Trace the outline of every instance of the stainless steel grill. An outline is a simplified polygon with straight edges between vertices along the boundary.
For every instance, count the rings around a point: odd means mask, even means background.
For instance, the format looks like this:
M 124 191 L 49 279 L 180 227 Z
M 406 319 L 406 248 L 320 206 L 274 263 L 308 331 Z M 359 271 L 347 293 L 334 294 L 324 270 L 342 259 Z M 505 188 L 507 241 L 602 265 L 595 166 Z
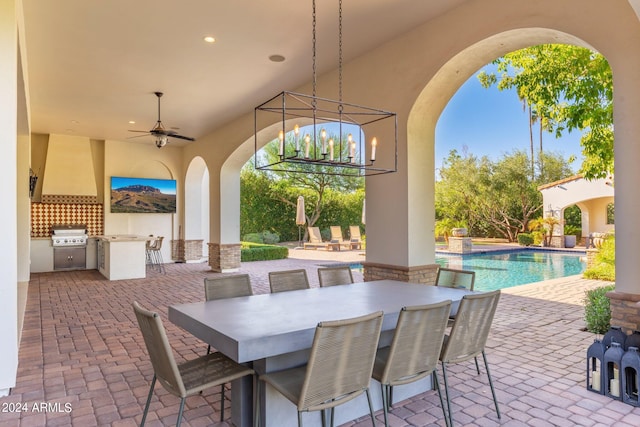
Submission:
M 68 224 L 66 225 L 56 225 L 52 226 L 52 234 L 51 238 L 54 251 L 54 270 L 63 270 L 86 269 L 86 249 L 88 238 L 86 225 L 78 224 Z
M 70 224 L 68 225 L 56 225 L 52 226 L 52 246 L 57 247 L 82 246 L 86 246 L 87 244 L 88 237 L 86 233 L 87 228 L 86 225 L 78 224 Z

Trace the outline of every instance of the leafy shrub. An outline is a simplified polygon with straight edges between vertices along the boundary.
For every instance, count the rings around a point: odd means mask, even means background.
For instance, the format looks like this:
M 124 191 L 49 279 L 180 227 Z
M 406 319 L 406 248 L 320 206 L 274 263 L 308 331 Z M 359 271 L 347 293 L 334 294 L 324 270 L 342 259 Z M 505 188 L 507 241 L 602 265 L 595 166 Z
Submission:
M 564 228 L 564 234 L 567 235 L 575 235 L 577 240 L 579 241 L 582 237 L 582 228 L 571 225 L 565 225 Z
M 533 244 L 534 243 L 534 239 L 532 235 L 527 233 L 519 233 L 517 237 L 518 243 L 523 246 L 529 246 Z
M 584 271 L 583 275 L 585 278 L 610 281 L 615 281 L 615 236 L 610 236 L 604 239 L 602 246 L 599 249 L 594 259 L 594 263 L 591 267 Z
M 605 294 L 615 289 L 615 285 L 611 285 L 589 290 L 585 292 L 584 305 L 585 303 L 585 321 L 588 331 L 598 334 L 604 334 L 609 330 L 611 317 L 610 304 L 610 300 Z
M 246 234 L 243 238 L 243 241 L 247 242 L 256 243 L 262 244 L 265 243 L 263 239 L 263 234 L 261 233 L 248 233 L 250 234 Z
M 284 259 L 288 257 L 288 248 L 283 246 L 268 245 L 248 242 L 241 242 L 241 262 L 271 260 Z
M 278 233 L 271 232 L 267 230 L 266 230 L 262 232 L 262 235 L 263 243 L 268 244 L 275 244 L 280 242 L 280 237 Z

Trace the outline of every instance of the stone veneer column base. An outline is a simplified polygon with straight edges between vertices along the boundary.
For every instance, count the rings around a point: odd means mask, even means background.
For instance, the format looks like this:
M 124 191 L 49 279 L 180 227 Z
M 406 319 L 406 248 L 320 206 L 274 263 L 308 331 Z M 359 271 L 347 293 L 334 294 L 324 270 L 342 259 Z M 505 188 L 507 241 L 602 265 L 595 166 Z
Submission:
M 620 326 L 625 333 L 630 333 L 634 330 L 640 330 L 640 295 L 613 291 L 607 293 L 606 296 L 610 298 L 611 318 L 611 325 Z
M 428 285 L 434 285 L 436 278 L 439 265 L 435 264 L 411 267 L 390 265 L 367 262 L 363 262 L 364 272 L 364 281 L 385 280 L 395 280 L 407 282 L 427 284 Z
M 241 261 L 241 247 L 240 243 L 234 244 L 230 244 L 208 243 L 209 255 L 209 265 L 214 272 L 233 272 L 239 270 Z

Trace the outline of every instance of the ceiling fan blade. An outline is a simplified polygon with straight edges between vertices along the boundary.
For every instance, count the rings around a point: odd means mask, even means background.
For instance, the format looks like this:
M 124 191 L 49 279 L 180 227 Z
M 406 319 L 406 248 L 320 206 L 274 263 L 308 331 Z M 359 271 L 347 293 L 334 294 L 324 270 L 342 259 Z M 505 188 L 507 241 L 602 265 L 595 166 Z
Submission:
M 146 133 L 149 133 L 149 131 L 135 130 L 127 130 L 130 132 Z
M 146 134 L 138 135 L 125 138 L 127 139 L 131 139 L 143 137 L 150 136 L 151 134 L 147 132 L 144 133 Z M 141 130 L 140 132 L 142 132 Z
M 184 136 L 176 133 L 172 133 L 170 132 L 166 135 L 172 138 L 176 138 L 184 140 L 193 141 L 195 141 L 195 138 Z

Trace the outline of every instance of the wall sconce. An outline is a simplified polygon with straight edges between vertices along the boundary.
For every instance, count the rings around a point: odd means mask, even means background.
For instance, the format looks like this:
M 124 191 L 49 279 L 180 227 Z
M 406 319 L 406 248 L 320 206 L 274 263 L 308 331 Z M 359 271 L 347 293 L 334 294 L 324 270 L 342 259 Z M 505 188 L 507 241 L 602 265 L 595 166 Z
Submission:
M 30 172 L 29 181 L 29 198 L 33 198 L 38 179 L 37 173 L 36 175 L 30 167 L 29 174 Z

